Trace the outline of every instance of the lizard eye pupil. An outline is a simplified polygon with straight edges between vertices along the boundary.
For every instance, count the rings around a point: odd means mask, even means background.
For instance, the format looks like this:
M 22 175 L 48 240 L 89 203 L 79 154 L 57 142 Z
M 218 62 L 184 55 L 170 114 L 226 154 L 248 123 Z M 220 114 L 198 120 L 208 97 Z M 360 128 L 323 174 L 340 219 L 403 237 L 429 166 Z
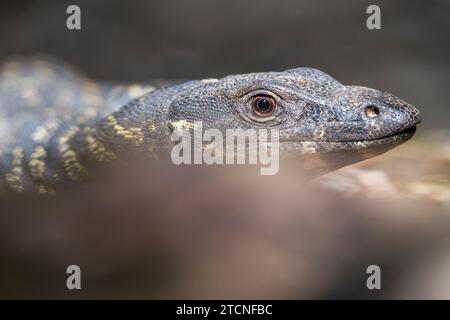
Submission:
M 252 109 L 255 114 L 259 116 L 266 117 L 272 115 L 275 110 L 276 104 L 275 100 L 271 97 L 267 96 L 254 96 L 252 100 Z

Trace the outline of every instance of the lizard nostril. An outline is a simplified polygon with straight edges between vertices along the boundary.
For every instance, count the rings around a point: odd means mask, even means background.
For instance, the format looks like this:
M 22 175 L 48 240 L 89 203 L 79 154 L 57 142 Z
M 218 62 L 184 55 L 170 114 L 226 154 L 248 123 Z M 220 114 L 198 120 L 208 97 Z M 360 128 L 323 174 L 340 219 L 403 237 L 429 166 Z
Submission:
M 370 118 L 374 118 L 378 116 L 380 113 L 380 111 L 378 107 L 371 105 L 366 107 L 365 106 L 365 111 L 366 115 Z

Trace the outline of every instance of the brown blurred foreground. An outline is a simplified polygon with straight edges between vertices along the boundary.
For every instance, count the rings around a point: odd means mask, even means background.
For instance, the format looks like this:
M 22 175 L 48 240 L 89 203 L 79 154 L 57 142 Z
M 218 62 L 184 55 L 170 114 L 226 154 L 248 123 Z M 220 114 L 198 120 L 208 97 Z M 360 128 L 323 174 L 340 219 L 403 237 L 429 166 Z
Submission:
M 294 163 L 282 168 L 278 176 L 259 176 L 257 167 L 223 166 L 208 167 L 192 166 L 177 167 L 161 164 L 136 164 L 136 169 L 122 174 L 115 173 L 110 179 L 75 186 L 55 197 L 10 198 L 0 201 L 0 298 L 304 298 L 450 298 L 450 171 L 450 138 L 447 132 L 440 132 L 411 142 L 394 151 L 358 166 L 344 169 L 313 182 L 304 182 Z M 380 265 L 382 272 L 382 291 L 371 291 L 366 288 L 366 267 L 372 264 Z M 82 272 L 82 291 L 66 290 L 66 267 L 72 264 L 80 265 Z

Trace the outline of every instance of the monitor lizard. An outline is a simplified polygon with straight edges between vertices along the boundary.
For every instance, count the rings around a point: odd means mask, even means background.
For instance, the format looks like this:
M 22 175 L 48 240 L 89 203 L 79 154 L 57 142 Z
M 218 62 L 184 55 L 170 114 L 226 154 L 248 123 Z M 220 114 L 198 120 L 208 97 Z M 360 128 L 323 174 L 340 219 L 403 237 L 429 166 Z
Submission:
M 361 86 L 345 86 L 322 71 L 312 68 L 297 68 L 279 72 L 267 72 L 233 75 L 218 79 L 195 80 L 159 87 L 144 85 L 119 85 L 95 82 L 69 65 L 47 58 L 16 58 L 3 64 L 0 73 L 0 190 L 17 192 L 34 191 L 51 195 L 62 181 L 83 181 L 95 165 L 120 159 L 135 152 L 154 158 L 166 158 L 173 146 L 170 136 L 176 126 L 189 126 L 195 121 L 202 121 L 204 129 L 213 128 L 223 131 L 229 128 L 275 128 L 279 130 L 279 148 L 281 157 L 300 157 L 299 162 L 314 163 L 310 168 L 320 174 L 378 155 L 410 139 L 421 121 L 418 109 L 392 94 Z

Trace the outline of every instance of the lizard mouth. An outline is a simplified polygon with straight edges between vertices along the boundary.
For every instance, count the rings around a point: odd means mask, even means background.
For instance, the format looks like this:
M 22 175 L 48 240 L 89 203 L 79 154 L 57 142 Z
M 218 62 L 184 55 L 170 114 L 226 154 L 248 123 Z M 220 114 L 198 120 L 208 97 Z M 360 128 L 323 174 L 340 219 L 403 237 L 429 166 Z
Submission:
M 280 149 L 280 155 L 284 158 L 301 158 L 303 167 L 310 171 L 311 176 L 318 175 L 355 163 L 365 160 L 384 153 L 401 144 L 413 137 L 416 131 L 416 126 L 413 126 L 394 134 L 377 139 L 368 140 L 338 141 L 280 141 L 279 147 Z
M 390 135 L 375 139 L 369 139 L 365 140 L 365 139 L 350 141 L 343 141 L 343 143 L 347 142 L 354 143 L 367 146 L 367 147 L 376 146 L 380 146 L 387 145 L 385 146 L 397 145 L 407 141 L 413 137 L 416 132 L 417 128 L 416 126 L 413 126 L 398 132 Z
M 386 136 L 380 138 L 372 139 L 352 139 L 339 141 L 337 140 L 288 140 L 290 139 L 284 140 L 280 140 L 280 143 L 304 142 L 305 143 L 329 143 L 333 144 L 346 143 L 357 143 L 355 142 L 364 143 L 379 142 L 391 140 L 402 139 L 408 139 L 412 137 L 416 132 L 417 128 L 416 126 L 412 126 L 399 132 Z
M 416 131 L 416 126 L 413 126 L 391 135 L 376 139 L 369 139 L 334 141 L 299 141 L 301 140 L 280 141 L 280 149 L 288 154 L 292 153 L 293 154 L 297 153 L 302 154 L 322 154 L 348 152 L 354 151 L 355 152 L 366 152 L 381 153 L 386 151 L 407 141 L 413 137 Z
M 417 126 L 413 126 L 409 128 L 408 128 L 396 133 L 390 135 L 375 139 L 371 139 L 365 140 L 364 139 L 351 141 L 346 141 L 349 142 L 362 142 L 369 143 L 373 142 L 377 143 L 382 142 L 386 142 L 400 140 L 403 142 L 413 137 L 416 132 L 417 128 Z
M 374 139 L 377 140 L 381 140 L 390 138 L 395 137 L 411 137 L 416 133 L 417 127 L 418 126 L 413 126 L 411 127 L 394 134 L 378 139 Z
M 411 127 L 391 135 L 383 137 L 378 139 L 368 140 L 362 141 L 369 143 L 374 142 L 377 144 L 385 142 L 385 143 L 389 144 L 389 142 L 397 142 L 401 143 L 406 141 L 413 137 L 417 130 L 417 126 L 413 126 Z

